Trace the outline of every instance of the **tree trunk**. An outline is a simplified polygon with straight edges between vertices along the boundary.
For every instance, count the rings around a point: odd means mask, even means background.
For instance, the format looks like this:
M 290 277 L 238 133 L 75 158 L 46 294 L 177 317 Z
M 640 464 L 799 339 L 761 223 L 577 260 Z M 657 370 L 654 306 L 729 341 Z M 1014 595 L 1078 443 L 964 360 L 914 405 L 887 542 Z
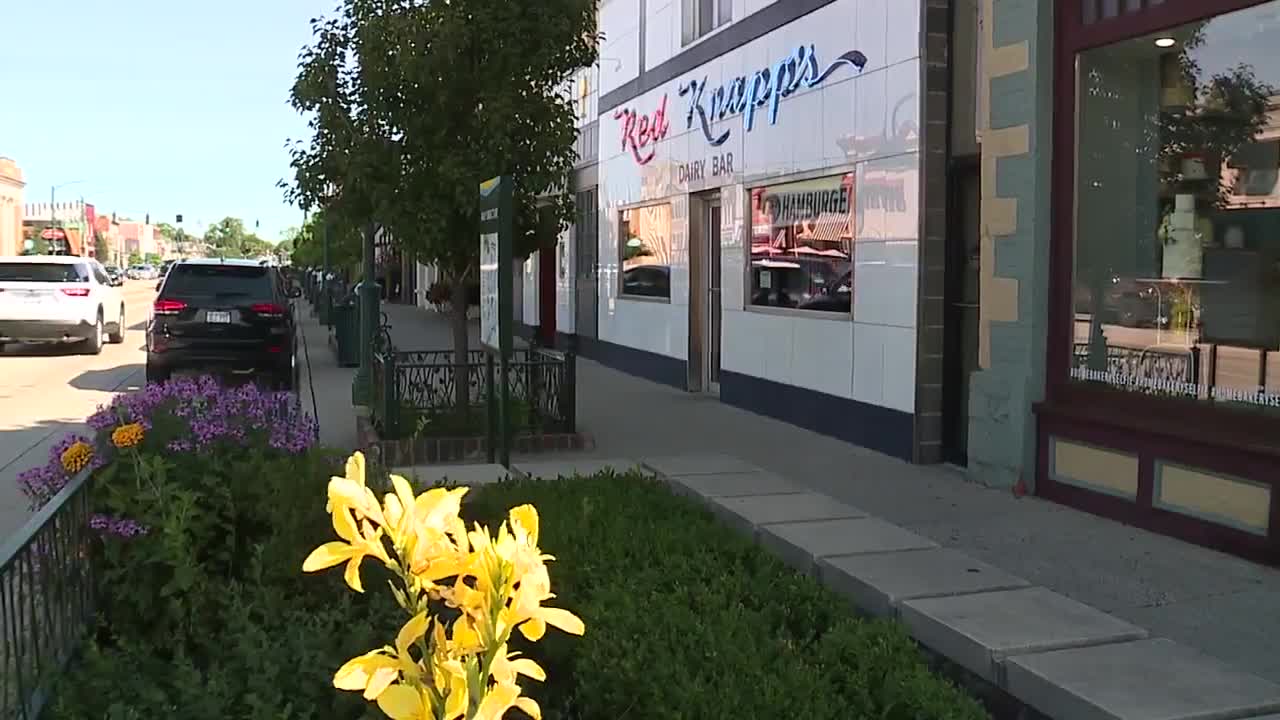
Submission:
M 468 362 L 468 324 L 467 319 L 468 301 L 466 284 L 460 279 L 455 278 L 450 281 L 451 295 L 451 320 L 453 339 L 453 348 L 455 356 L 454 376 L 455 382 L 455 409 L 460 416 L 470 414 L 470 375 L 471 369 Z

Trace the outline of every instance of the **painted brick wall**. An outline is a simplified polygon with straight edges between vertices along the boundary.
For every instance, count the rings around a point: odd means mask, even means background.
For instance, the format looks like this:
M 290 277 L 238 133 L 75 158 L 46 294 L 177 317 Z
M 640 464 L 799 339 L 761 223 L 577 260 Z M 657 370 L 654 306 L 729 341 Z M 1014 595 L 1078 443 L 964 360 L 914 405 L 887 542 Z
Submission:
M 1035 434 L 1031 405 L 1043 397 L 1048 274 L 1052 91 L 1052 24 L 1055 0 L 983 0 L 983 77 L 978 84 L 988 110 L 982 133 L 982 260 L 979 360 L 982 369 L 971 377 L 969 471 L 974 480 L 993 486 L 1010 487 L 1022 479 L 1030 489 L 1034 481 Z

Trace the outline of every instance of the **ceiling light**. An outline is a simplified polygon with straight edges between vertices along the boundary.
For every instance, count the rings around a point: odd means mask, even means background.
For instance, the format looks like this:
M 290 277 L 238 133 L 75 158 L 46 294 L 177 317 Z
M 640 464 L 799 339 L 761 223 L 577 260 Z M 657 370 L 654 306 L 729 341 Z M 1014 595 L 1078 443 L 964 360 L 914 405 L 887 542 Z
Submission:
M 1164 48 L 1168 48 L 1174 46 L 1177 41 L 1171 37 L 1162 37 L 1156 39 L 1154 42 L 1157 47 Z

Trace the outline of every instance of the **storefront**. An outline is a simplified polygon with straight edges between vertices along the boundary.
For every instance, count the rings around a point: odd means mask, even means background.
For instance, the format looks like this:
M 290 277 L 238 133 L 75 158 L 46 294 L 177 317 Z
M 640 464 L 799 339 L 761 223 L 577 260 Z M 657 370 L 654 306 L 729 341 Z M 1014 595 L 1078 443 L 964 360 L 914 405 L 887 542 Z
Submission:
M 916 2 L 871 3 L 854 0 L 797 3 L 678 1 L 650 13 L 643 3 L 614 0 L 601 6 L 600 27 L 608 40 L 601 52 L 597 188 L 578 201 L 598 208 L 596 227 L 571 231 L 574 258 L 563 259 L 557 275 L 575 279 L 558 287 L 557 303 L 572 319 L 581 353 L 618 368 L 908 459 L 919 459 L 917 364 L 923 177 L 921 155 L 921 10 Z M 583 265 L 594 266 L 595 277 L 584 277 Z
M 1079 0 L 1057 2 L 1052 138 L 1053 146 L 1045 398 L 1036 408 L 1037 492 L 1045 497 L 1166 533 L 1271 562 L 1278 561 L 1280 437 L 1280 61 L 1280 0 L 1173 0 L 1136 2 Z

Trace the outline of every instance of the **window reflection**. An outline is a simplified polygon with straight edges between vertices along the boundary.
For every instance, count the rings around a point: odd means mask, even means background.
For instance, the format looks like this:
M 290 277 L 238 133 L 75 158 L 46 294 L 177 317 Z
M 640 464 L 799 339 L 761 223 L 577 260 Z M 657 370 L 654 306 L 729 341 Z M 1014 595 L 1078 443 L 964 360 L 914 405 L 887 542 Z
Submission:
M 840 176 L 752 189 L 751 198 L 753 218 L 749 288 L 750 305 L 850 314 L 853 285 L 851 255 L 855 201 L 853 172 Z
M 1280 66 L 1272 60 L 1280 39 L 1280 1 L 1270 3 L 1080 54 L 1078 68 L 1077 204 L 1072 378 L 1150 394 L 1170 395 L 1249 407 L 1280 407 L 1280 155 Z
M 670 203 L 624 210 L 621 214 L 620 229 L 621 246 L 619 251 L 622 262 L 621 295 L 670 299 L 671 209 Z

